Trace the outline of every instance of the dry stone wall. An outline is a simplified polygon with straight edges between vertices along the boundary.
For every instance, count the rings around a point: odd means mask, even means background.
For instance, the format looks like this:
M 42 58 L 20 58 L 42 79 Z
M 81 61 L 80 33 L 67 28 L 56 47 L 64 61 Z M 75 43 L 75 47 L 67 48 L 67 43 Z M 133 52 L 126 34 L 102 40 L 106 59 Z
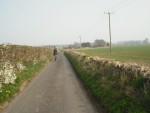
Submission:
M 133 81 L 137 79 L 142 78 L 142 79 L 144 83 L 142 87 L 141 87 L 144 93 L 150 92 L 150 68 L 148 67 L 141 66 L 137 64 L 122 63 L 118 61 L 115 61 L 108 59 L 97 57 L 91 57 L 83 53 L 78 52 L 74 51 L 67 51 L 71 56 L 76 58 L 87 71 L 92 71 L 98 73 L 105 78 L 105 76 L 113 76 L 119 79 L 115 82 L 119 82 L 122 88 L 126 88 L 124 89 L 129 90 L 128 84 L 129 84 Z M 132 88 L 130 89 L 134 90 L 131 92 L 135 93 L 135 90 Z
M 0 90 L 2 86 L 2 84 L 11 84 L 15 83 L 16 77 L 17 79 L 16 73 L 20 72 L 25 69 L 26 69 L 26 66 L 31 64 L 35 64 L 42 61 L 46 61 L 52 59 L 51 54 L 52 56 L 51 51 L 52 53 L 51 49 L 47 48 L 39 47 L 23 46 L 13 45 L 0 45 Z

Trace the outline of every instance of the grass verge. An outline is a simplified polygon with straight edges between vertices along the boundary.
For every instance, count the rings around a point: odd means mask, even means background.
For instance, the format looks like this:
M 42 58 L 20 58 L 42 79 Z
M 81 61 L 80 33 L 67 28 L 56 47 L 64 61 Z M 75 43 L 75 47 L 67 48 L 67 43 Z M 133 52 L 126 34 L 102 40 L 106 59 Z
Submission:
M 32 80 L 32 79 L 37 73 L 38 72 L 45 66 L 46 62 L 42 62 L 44 61 L 40 62 L 36 64 L 28 64 L 26 67 L 26 69 L 19 73 L 17 73 L 17 78 L 15 82 L 15 84 L 7 84 L 9 85 L 4 84 L 1 90 L 0 95 L 0 105 L 3 105 L 4 103 L 9 101 L 19 92 L 22 85 L 25 81 L 29 81 Z

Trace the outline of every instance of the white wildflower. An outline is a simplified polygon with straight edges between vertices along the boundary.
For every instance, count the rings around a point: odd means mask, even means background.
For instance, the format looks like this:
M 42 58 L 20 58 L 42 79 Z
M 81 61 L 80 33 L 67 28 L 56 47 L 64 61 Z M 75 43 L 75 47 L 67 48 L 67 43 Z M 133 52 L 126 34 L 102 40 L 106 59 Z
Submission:
M 9 62 L 4 62 L 2 66 L 1 65 L 0 76 L 1 83 L 7 84 L 12 83 L 12 84 L 15 83 L 16 76 L 13 65 Z
M 38 60 L 36 59 L 34 59 L 33 62 L 34 65 L 38 63 Z
M 19 70 L 20 71 L 24 70 L 26 67 L 21 63 L 17 63 L 17 67 Z

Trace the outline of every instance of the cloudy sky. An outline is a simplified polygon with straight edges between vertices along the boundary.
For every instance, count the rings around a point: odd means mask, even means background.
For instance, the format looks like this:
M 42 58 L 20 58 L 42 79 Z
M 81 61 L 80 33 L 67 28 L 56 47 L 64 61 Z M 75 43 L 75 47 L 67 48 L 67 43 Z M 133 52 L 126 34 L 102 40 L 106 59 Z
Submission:
M 111 10 L 114 13 L 111 15 L 112 31 L 112 40 L 113 42 L 129 40 L 143 40 L 147 37 L 150 38 L 150 0 L 0 0 L 0 43 L 7 43 L 5 42 L 20 44 L 38 45 L 51 44 L 67 44 L 79 41 L 79 36 L 82 36 L 82 41 L 93 41 L 96 39 L 103 39 L 109 42 L 108 27 L 108 15 L 104 14 L 105 11 Z

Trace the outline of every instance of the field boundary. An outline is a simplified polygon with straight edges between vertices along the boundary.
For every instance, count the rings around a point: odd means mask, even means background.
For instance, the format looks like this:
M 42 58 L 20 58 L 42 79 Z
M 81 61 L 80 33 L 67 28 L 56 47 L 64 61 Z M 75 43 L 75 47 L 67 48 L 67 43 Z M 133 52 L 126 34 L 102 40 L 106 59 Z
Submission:
M 114 61 L 107 59 L 103 59 L 96 57 L 91 57 L 81 53 L 80 52 L 66 51 L 65 53 L 67 57 L 83 82 L 89 88 L 91 92 L 97 99 L 101 106 L 102 104 L 106 110 L 110 113 L 149 113 L 150 111 L 150 107 L 149 109 L 150 103 L 150 73 L 149 68 L 142 67 L 138 65 L 132 64 L 126 64 Z

